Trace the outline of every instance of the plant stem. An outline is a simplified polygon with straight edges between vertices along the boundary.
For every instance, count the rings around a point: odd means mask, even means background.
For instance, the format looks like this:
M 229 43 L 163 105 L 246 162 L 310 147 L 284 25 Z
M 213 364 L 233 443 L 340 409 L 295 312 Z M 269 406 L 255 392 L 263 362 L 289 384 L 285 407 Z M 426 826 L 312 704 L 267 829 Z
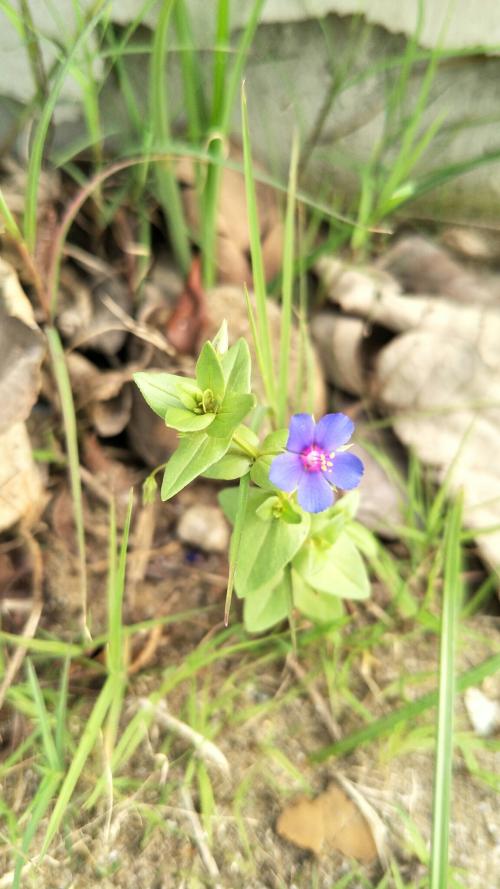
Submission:
M 259 452 L 240 437 L 237 432 L 234 432 L 232 438 L 233 443 L 245 453 L 253 459 L 257 459 L 259 455 Z

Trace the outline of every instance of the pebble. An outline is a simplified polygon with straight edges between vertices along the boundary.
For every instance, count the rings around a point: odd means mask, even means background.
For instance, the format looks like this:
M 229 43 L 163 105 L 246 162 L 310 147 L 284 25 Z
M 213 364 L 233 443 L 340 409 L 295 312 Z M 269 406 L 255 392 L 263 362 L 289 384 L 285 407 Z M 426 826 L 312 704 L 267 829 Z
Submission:
M 184 543 L 200 548 L 207 552 L 224 552 L 228 549 L 230 530 L 221 510 L 217 507 L 200 504 L 186 509 L 179 521 L 177 527 L 177 533 L 180 540 Z

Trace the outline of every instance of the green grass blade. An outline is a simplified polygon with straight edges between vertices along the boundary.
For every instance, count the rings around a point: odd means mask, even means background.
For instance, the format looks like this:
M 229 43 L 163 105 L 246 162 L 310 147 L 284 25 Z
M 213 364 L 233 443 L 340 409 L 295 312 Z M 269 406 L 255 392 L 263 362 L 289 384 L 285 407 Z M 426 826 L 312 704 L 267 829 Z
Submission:
M 217 5 L 216 30 L 216 44 L 214 56 L 213 81 L 213 92 L 211 122 L 212 127 L 217 127 L 221 121 L 225 100 L 225 93 L 226 73 L 229 57 L 230 43 L 230 0 L 218 0 Z
M 438 691 L 433 691 L 405 705 L 356 731 L 337 742 L 311 754 L 311 760 L 315 762 L 321 762 L 332 756 L 341 756 L 351 752 L 362 745 L 376 740 L 391 733 L 398 726 L 406 722 L 411 721 L 421 714 L 435 707 L 438 702 Z M 481 683 L 484 679 L 500 670 L 500 654 L 491 657 L 460 675 L 457 679 L 456 686 L 457 693 L 461 693 L 470 687 Z
M 65 744 L 67 709 L 70 660 L 66 658 L 63 666 L 59 688 L 58 698 L 55 713 L 55 744 L 60 765 L 62 766 L 64 759 Z
M 150 68 L 149 101 L 149 113 L 156 150 L 166 150 L 170 139 L 170 131 L 168 97 L 166 86 L 167 40 L 169 22 L 174 0 L 165 0 L 161 8 L 154 36 Z M 168 226 L 175 256 L 183 273 L 187 274 L 191 258 L 190 247 L 179 188 L 171 161 L 166 159 L 157 167 L 156 174 L 159 196 Z
M 59 69 L 43 107 L 39 122 L 32 142 L 27 174 L 24 220 L 24 237 L 29 251 L 33 253 L 36 245 L 37 223 L 37 210 L 38 188 L 45 144 L 53 114 L 61 91 L 67 76 L 81 47 L 86 45 L 92 32 L 105 12 L 105 6 L 101 8 L 95 13 L 73 44 L 69 53 Z
M 98 738 L 102 725 L 113 699 L 115 692 L 115 684 L 112 678 L 109 678 L 102 689 L 86 724 L 80 741 L 68 771 L 65 777 L 58 797 L 48 823 L 40 856 L 44 856 L 59 828 L 85 764 Z
M 52 771 L 57 771 L 60 766 L 59 758 L 54 738 L 51 731 L 49 718 L 43 697 L 35 671 L 29 658 L 26 663 L 28 679 L 29 684 L 35 707 L 36 715 L 42 738 L 42 742 L 48 766 Z
M 459 612 L 462 600 L 461 577 L 461 554 L 460 539 L 462 508 L 461 497 L 450 508 L 445 537 L 445 554 L 443 608 L 441 632 L 439 693 L 437 723 L 437 743 L 435 769 L 432 837 L 431 842 L 430 889 L 441 889 L 448 883 L 448 855 L 452 776 L 455 691 L 455 654 Z
M 216 258 L 215 254 L 217 211 L 225 147 L 231 124 L 231 115 L 244 66 L 260 15 L 263 0 L 256 0 L 244 29 L 232 66 L 229 71 L 230 8 L 228 0 L 219 0 L 216 35 L 216 49 L 214 61 L 214 78 L 209 151 L 212 161 L 208 167 L 205 188 L 203 194 L 202 231 L 201 238 L 203 250 L 203 279 L 206 287 L 213 286 L 215 279 Z
M 200 66 L 200 60 L 195 45 L 186 0 L 178 0 L 174 5 L 173 12 L 175 27 L 180 43 L 180 61 L 189 137 L 196 144 L 201 139 L 206 118 L 203 84 Z
M 241 539 L 248 498 L 250 478 L 248 474 L 240 479 L 237 508 L 229 555 L 229 572 L 224 613 L 224 624 L 228 627 L 231 603 L 234 585 L 234 578 Z
M 80 473 L 77 429 L 75 411 L 70 381 L 61 340 L 56 329 L 49 327 L 46 331 L 55 379 L 58 389 L 62 409 L 71 487 L 74 519 L 76 529 L 79 558 L 82 618 L 82 627 L 84 633 L 89 639 L 90 635 L 87 625 L 87 580 L 85 534 L 83 512 L 83 503 Z
M 296 133 L 293 140 L 290 164 L 288 196 L 285 223 L 283 257 L 282 315 L 281 327 L 277 422 L 279 426 L 285 426 L 287 422 L 288 381 L 292 330 L 293 287 L 294 269 L 295 234 L 295 210 L 298 160 L 299 155 L 298 137 Z
M 242 130 L 244 157 L 244 167 L 248 218 L 250 238 L 254 290 L 256 304 L 258 337 L 261 344 L 263 364 L 263 381 L 269 406 L 276 417 L 277 412 L 275 390 L 274 370 L 272 356 L 270 331 L 267 313 L 265 276 L 260 237 L 260 229 L 257 208 L 255 184 L 253 171 L 247 105 L 245 92 L 243 84 L 241 97 L 242 115 Z
M 47 811 L 61 782 L 62 774 L 51 772 L 44 776 L 32 802 L 29 820 L 23 835 L 21 843 L 21 850 L 16 859 L 13 880 L 11 885 L 11 889 L 21 889 L 21 885 L 22 871 L 25 864 L 31 843 L 39 826 Z
M 16 241 L 22 241 L 22 236 L 15 219 L 10 211 L 3 194 L 0 188 L 0 216 L 3 218 L 5 229 L 10 236 Z
M 255 0 L 254 4 L 250 13 L 242 35 L 236 52 L 236 56 L 226 82 L 225 103 L 222 118 L 222 131 L 226 136 L 229 131 L 231 115 L 238 91 L 240 87 L 246 60 L 253 41 L 260 17 L 262 9 L 266 0 Z
M 125 586 L 127 553 L 133 504 L 133 490 L 129 495 L 129 499 L 118 560 L 116 556 L 116 520 L 114 503 L 110 511 L 109 552 L 108 589 L 108 618 L 109 626 L 108 649 L 108 667 L 109 675 L 114 678 L 116 691 L 111 704 L 108 716 L 105 735 L 105 746 L 108 763 L 110 763 L 115 742 L 122 708 L 126 682 L 126 668 L 122 611 Z

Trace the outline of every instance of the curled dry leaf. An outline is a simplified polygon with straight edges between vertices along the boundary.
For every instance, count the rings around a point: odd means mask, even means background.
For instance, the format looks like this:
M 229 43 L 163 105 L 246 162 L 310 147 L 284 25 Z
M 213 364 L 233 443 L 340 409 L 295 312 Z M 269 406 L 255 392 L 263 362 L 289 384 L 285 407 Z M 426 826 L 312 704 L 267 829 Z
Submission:
M 61 332 L 72 348 L 85 347 L 109 356 L 115 355 L 122 347 L 128 334 L 127 330 L 119 316 L 119 310 L 128 313 L 131 307 L 131 296 L 128 289 L 119 278 L 110 273 L 105 277 L 95 274 L 93 281 L 88 277 L 84 278 L 68 266 L 64 266 L 61 276 L 61 285 L 60 307 L 57 319 L 57 324 Z M 113 312 L 107 303 L 110 299 L 118 308 L 118 312 Z
M 250 260 L 250 241 L 246 203 L 245 185 L 243 173 L 229 166 L 223 166 L 221 177 L 216 227 L 217 233 L 216 247 L 217 277 L 220 283 L 241 284 L 245 281 L 250 287 L 252 279 Z M 275 192 L 270 186 L 257 182 L 256 191 L 264 266 L 266 279 L 270 280 L 277 275 L 281 267 L 283 244 L 283 231 L 280 214 Z M 188 222 L 195 231 L 199 229 L 199 211 L 196 187 L 196 168 L 192 157 L 179 158 L 176 168 L 176 175 L 182 185 L 182 197 Z M 231 142 L 229 149 L 229 162 L 242 169 L 243 155 L 240 147 Z M 206 175 L 203 166 L 200 175 Z
M 311 325 L 311 333 L 319 355 L 327 380 L 335 386 L 349 394 L 362 396 L 366 393 L 367 387 L 362 349 L 365 338 L 366 324 L 358 318 L 351 318 L 329 312 L 321 312 L 313 318 Z
M 11 425 L 8 430 L 0 434 L 0 533 L 22 520 L 28 528 L 38 517 L 43 507 L 43 492 L 40 474 L 33 459 L 30 441 L 25 424 L 21 422 Z
M 500 701 L 494 700 L 488 697 L 478 688 L 471 687 L 467 689 L 464 695 L 464 700 L 466 711 L 472 726 L 477 735 L 481 737 L 488 737 L 500 730 Z
M 185 287 L 179 296 L 173 312 L 170 316 L 166 325 L 166 334 L 169 342 L 178 353 L 196 355 L 203 339 L 204 330 L 206 325 L 206 296 L 202 286 L 201 267 L 201 257 L 194 257 Z
M 19 283 L 16 273 L 9 264 L 0 259 L 0 402 L 2 406 L 0 417 L 0 432 L 7 430 L 11 424 L 16 423 L 27 418 L 37 398 L 41 383 L 40 369 L 45 352 L 45 345 L 43 337 L 35 322 L 31 306 Z
M 130 365 L 117 370 L 101 370 L 81 354 L 73 352 L 67 355 L 67 363 L 77 410 L 86 412 L 90 424 L 101 437 L 111 437 L 117 435 L 124 430 L 130 419 L 132 407 L 132 374 L 137 370 L 142 369 L 142 365 Z
M 471 304 L 483 303 L 487 304 L 493 302 L 493 293 L 487 281 L 477 273 L 467 270 L 442 247 L 420 236 L 410 236 L 401 239 L 395 246 L 388 250 L 378 264 L 378 268 L 390 273 L 399 283 L 405 292 L 412 293 L 443 296 L 460 303 Z
M 318 855 L 328 852 L 336 851 L 349 858 L 354 858 L 363 863 L 370 864 L 377 858 L 377 849 L 369 825 L 353 801 L 337 785 L 331 785 L 328 789 L 313 800 L 303 799 L 287 807 L 278 818 L 277 831 L 279 835 L 303 849 L 307 849 Z
M 374 362 L 370 390 L 375 406 L 391 416 L 396 434 L 425 464 L 435 467 L 438 479 L 442 481 L 449 476 L 451 490 L 463 489 L 465 497 L 465 521 L 472 529 L 500 525 L 500 498 L 494 493 L 500 491 L 500 451 L 498 447 L 498 431 L 500 424 L 500 311 L 494 307 L 459 304 L 448 299 L 387 293 L 370 294 L 368 290 L 354 289 L 336 296 L 342 310 L 399 334 L 380 350 Z M 478 534 L 477 543 L 482 554 L 494 569 L 500 567 L 500 532 Z
M 458 225 L 446 227 L 441 233 L 440 240 L 443 245 L 465 259 L 483 263 L 495 262 L 500 256 L 500 232 L 493 230 L 474 228 Z

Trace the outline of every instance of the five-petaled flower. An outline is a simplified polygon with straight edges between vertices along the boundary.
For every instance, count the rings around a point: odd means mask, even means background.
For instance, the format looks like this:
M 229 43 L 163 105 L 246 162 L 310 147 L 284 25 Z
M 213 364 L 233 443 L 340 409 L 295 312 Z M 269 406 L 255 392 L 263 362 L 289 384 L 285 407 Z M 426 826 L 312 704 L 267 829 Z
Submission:
M 316 423 L 311 415 L 303 413 L 292 416 L 290 423 L 286 451 L 274 459 L 270 467 L 269 480 L 281 490 L 291 493 L 297 489 L 297 498 L 300 505 L 306 512 L 317 513 L 329 508 L 335 500 L 334 488 L 349 490 L 355 488 L 359 483 L 364 470 L 362 461 L 353 454 L 345 451 L 344 447 L 350 439 L 354 429 L 354 423 L 343 413 L 326 414 Z

